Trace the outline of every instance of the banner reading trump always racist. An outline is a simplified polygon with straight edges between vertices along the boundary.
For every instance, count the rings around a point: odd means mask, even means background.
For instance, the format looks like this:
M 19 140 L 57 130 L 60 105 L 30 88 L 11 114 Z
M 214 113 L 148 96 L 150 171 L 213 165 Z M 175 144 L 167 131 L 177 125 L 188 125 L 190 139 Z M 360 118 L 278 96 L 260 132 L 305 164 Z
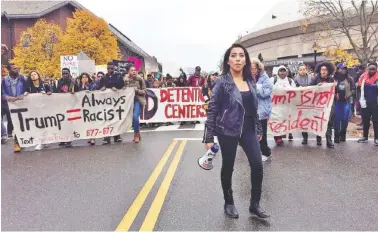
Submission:
M 84 91 L 73 94 L 67 93 L 63 93 L 53 94 L 49 96 L 45 94 L 30 94 L 23 99 L 15 102 L 9 102 L 10 110 L 15 133 L 21 147 L 26 147 L 33 146 L 37 144 L 45 144 L 95 138 L 99 138 L 118 135 L 126 132 L 131 128 L 132 122 L 133 108 L 135 92 L 133 88 L 125 88 L 127 89 L 115 91 L 110 90 L 89 92 Z

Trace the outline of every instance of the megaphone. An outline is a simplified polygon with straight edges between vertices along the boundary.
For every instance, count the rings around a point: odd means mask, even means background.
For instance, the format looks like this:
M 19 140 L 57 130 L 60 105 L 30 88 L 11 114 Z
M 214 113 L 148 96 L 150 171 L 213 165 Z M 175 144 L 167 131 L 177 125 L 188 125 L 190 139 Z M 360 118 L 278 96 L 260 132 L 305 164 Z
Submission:
M 212 163 L 213 159 L 216 155 L 219 150 L 219 146 L 218 144 L 214 144 L 206 153 L 205 155 L 198 159 L 198 163 L 200 167 L 206 170 L 210 170 L 213 168 L 213 164 Z

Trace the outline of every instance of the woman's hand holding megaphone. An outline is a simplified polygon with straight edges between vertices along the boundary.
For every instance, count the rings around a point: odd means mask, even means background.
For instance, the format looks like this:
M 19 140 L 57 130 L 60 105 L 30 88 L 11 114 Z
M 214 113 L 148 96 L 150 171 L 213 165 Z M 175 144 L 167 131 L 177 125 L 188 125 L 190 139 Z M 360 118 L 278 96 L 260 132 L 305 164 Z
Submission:
M 213 143 L 206 143 L 205 147 L 207 151 L 208 150 L 212 148 L 211 147 L 215 144 Z

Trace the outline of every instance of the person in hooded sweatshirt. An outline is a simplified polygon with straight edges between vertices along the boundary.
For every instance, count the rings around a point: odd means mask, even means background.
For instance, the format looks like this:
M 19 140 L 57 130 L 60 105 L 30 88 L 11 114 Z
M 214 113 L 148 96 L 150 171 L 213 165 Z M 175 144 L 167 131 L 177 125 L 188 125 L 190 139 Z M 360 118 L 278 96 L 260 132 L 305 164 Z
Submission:
M 264 69 L 264 65 L 257 59 L 251 59 L 251 73 L 253 78 L 256 83 L 256 92 L 258 103 L 258 110 L 259 120 L 262 126 L 263 134 L 262 138 L 259 142 L 262 155 L 262 161 L 267 161 L 271 156 L 271 150 L 268 145 L 267 138 L 268 121 L 272 111 L 272 90 L 273 86 L 269 79 L 267 74 Z
M 351 111 L 351 106 L 352 106 L 355 87 L 354 79 L 348 75 L 348 67 L 343 63 L 337 64 L 337 69 L 334 78 L 337 83 L 335 93 L 335 98 L 334 133 L 334 143 L 346 142 L 346 134 L 349 120 L 349 116 Z
M 296 85 L 295 81 L 287 76 L 288 74 L 288 70 L 285 66 L 281 65 L 278 69 L 278 76 L 277 76 L 270 78 L 270 81 L 273 82 L 273 86 L 281 87 L 285 88 L 296 87 Z M 283 137 L 287 136 L 285 135 L 281 135 L 283 136 L 274 136 L 274 139 L 277 145 L 282 145 L 283 143 Z M 290 141 L 293 140 L 293 137 L 291 133 L 289 135 L 289 139 Z
M 317 73 L 317 75 L 312 81 L 310 85 L 318 85 L 322 83 L 335 83 L 334 79 L 331 77 L 335 70 L 335 68 L 333 64 L 329 62 L 324 62 L 319 64 L 318 64 L 315 69 L 315 73 Z M 334 145 L 332 139 L 332 131 L 334 115 L 334 103 L 331 109 L 329 121 L 327 125 L 326 137 L 327 147 L 330 148 L 334 148 Z M 321 136 L 317 136 L 317 144 L 318 146 L 322 146 L 322 138 Z
M 312 80 L 312 76 L 308 73 L 307 68 L 305 64 L 301 64 L 299 67 L 298 72 L 298 74 L 294 79 L 295 82 L 297 87 L 306 87 L 310 85 Z M 302 132 L 303 139 L 302 144 L 304 145 L 308 144 L 308 133 L 306 132 Z
M 50 86 L 42 81 L 42 79 L 40 75 L 37 71 L 31 71 L 29 75 L 26 83 L 24 92 L 24 96 L 28 96 L 30 94 L 40 93 L 50 95 L 52 94 L 52 91 Z M 42 143 L 36 145 L 35 150 L 42 150 L 44 146 Z

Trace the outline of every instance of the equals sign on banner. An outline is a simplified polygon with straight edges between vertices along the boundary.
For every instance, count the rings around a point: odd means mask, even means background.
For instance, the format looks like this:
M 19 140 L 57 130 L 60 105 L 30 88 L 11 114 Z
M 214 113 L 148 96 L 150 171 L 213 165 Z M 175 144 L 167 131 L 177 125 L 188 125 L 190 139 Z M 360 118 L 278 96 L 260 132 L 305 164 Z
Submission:
M 76 113 L 81 111 L 81 109 L 79 108 L 75 109 L 71 109 L 66 111 L 66 113 Z M 82 117 L 80 116 L 76 116 L 78 117 L 71 117 L 67 118 L 68 121 L 72 121 L 81 119 Z

